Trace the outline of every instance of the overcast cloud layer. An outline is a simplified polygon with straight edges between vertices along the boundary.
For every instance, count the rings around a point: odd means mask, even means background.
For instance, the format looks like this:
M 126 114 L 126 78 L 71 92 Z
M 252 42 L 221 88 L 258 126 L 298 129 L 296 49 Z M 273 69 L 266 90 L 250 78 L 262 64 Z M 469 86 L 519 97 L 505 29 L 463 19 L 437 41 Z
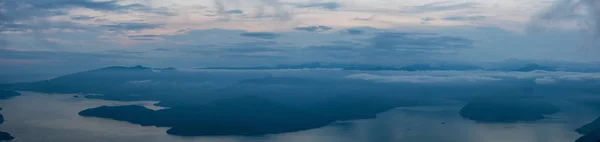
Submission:
M 313 62 L 388 65 L 392 66 L 418 63 L 447 62 L 498 62 L 510 59 L 575 62 L 598 62 L 599 10 L 598 0 L 507 0 L 503 1 L 481 0 L 470 1 L 416 0 L 398 1 L 340 0 L 202 0 L 198 1 L 178 0 L 166 1 L 156 0 L 4 0 L 0 2 L 0 65 L 4 70 L 0 74 L 7 76 L 43 69 L 62 73 L 114 65 L 131 65 L 142 64 L 147 66 L 188 68 L 212 66 L 256 66 Z M 539 82 L 551 82 L 549 78 L 541 78 Z

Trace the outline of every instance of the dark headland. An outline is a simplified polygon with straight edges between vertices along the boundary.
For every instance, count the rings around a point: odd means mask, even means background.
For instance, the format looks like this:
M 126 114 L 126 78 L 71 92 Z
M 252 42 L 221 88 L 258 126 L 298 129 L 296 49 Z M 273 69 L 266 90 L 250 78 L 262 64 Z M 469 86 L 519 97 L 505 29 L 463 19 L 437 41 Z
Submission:
M 460 111 L 460 115 L 465 118 L 479 122 L 490 123 L 502 123 L 527 122 L 540 120 L 545 118 L 545 115 L 548 115 L 556 113 L 560 111 L 558 107 L 550 103 L 543 100 L 543 98 L 531 96 L 529 95 L 534 91 L 530 88 L 514 93 L 508 93 L 501 95 L 495 95 L 476 98 L 468 102 Z
M 13 140 L 14 138 L 11 134 L 4 132 L 0 131 L 0 141 L 2 141 Z
M 600 139 L 600 117 L 598 118 L 592 122 L 585 125 L 580 128 L 579 128 L 575 131 L 577 132 L 584 135 L 575 141 L 578 142 L 598 142 Z
M 0 100 L 2 100 L 9 99 L 13 97 L 20 96 L 21 94 L 17 92 L 13 91 L 4 90 L 0 89 Z
M 18 96 L 21 94 L 19 93 L 14 91 L 0 90 L 0 100 L 2 100 L 9 99 L 13 97 Z M 6 132 L 4 132 L 0 131 L 0 141 L 14 140 L 13 139 L 15 138 L 12 135 Z M 2 114 L 0 114 L 0 124 L 3 124 L 4 122 L 4 118 Z M 0 108 L 1 111 L 3 109 L 1 108 Z

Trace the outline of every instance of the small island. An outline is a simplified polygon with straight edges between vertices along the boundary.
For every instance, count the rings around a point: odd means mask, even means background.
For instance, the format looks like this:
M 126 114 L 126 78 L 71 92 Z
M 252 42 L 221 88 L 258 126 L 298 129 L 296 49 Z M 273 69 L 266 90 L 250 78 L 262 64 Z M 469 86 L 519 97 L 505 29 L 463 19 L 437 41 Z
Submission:
M 0 131 L 0 141 L 4 141 L 13 140 L 14 138 L 11 134 L 4 132 Z
M 20 96 L 21 94 L 15 91 L 1 90 L 0 91 L 0 100 L 9 99 L 16 96 Z M 2 141 L 11 140 L 15 138 L 10 134 L 5 132 L 0 131 L 0 141 Z M 0 124 L 3 124 L 4 122 L 4 117 L 1 113 L 0 115 Z M 1 111 L 3 109 L 1 108 L 0 108 Z
M 200 106 L 178 107 L 155 111 L 146 108 L 141 106 L 104 106 L 85 110 L 80 112 L 79 115 L 87 117 L 95 117 L 106 118 L 138 124 L 144 126 L 171 127 L 167 132 L 169 134 L 183 136 L 209 136 L 234 135 L 253 136 L 288 132 L 292 132 L 325 126 L 335 121 L 334 120 L 282 105 L 263 98 L 248 96 L 235 98 L 216 101 L 210 104 Z
M 217 100 L 205 105 L 187 106 L 179 106 L 161 110 L 151 110 L 144 107 L 135 105 L 119 106 L 102 106 L 81 111 L 78 115 L 86 117 L 95 117 L 104 118 L 127 122 L 144 126 L 171 127 L 166 133 L 173 135 L 184 136 L 223 136 L 227 135 L 250 136 L 256 136 L 300 131 L 322 127 L 338 121 L 360 119 L 368 119 L 376 117 L 376 114 L 401 106 L 414 106 L 420 104 L 420 101 L 397 99 L 399 98 L 383 97 L 355 96 L 342 96 L 334 97 L 312 105 L 304 107 L 292 107 L 264 98 L 253 96 L 244 96 L 239 97 Z
M 14 139 L 14 138 L 11 134 L 4 132 L 0 131 L 0 141 L 5 141 Z M 3 124 L 4 120 L 3 116 L 4 115 L 0 114 L 0 124 Z M 1 111 L 3 109 L 1 108 L 0 108 Z

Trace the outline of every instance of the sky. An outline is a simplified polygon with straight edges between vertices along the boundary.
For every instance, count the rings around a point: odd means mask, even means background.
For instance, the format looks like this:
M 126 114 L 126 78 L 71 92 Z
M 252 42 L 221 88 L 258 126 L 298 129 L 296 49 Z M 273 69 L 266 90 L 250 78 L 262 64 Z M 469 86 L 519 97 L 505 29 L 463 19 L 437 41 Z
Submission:
M 252 66 L 303 63 L 310 62 L 392 65 L 441 62 L 496 62 L 512 59 L 544 61 L 589 62 L 600 62 L 598 54 L 600 30 L 600 0 L 168 0 L 0 0 L 0 77 L 37 72 L 50 73 L 61 73 L 117 65 L 143 65 L 147 66 L 189 68 L 215 66 Z

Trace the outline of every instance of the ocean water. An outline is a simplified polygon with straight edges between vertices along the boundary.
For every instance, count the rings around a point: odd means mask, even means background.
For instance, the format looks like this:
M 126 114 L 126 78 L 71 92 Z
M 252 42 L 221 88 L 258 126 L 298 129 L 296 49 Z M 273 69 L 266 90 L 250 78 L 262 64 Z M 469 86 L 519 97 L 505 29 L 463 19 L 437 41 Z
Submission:
M 77 115 L 79 111 L 104 105 L 121 105 L 134 104 L 143 105 L 153 109 L 164 109 L 152 106 L 153 102 L 121 102 L 76 98 L 72 95 L 58 94 L 53 95 L 33 92 L 22 92 L 22 96 L 0 101 L 1 112 L 6 120 L 4 124 L 0 125 L 0 130 L 10 133 L 16 137 L 15 142 L 46 142 L 50 141 L 61 142 L 97 141 L 126 142 L 136 141 L 151 142 L 189 142 L 193 141 L 210 142 L 566 142 L 573 141 L 582 135 L 572 131 L 599 116 L 588 110 L 566 103 L 560 105 L 563 112 L 553 115 L 541 121 L 530 123 L 499 123 L 493 124 L 479 123 L 464 119 L 457 114 L 462 104 L 431 107 L 410 107 L 398 108 L 382 113 L 375 119 L 338 122 L 328 126 L 304 131 L 255 137 L 228 136 L 224 137 L 184 137 L 167 135 L 165 132 L 168 128 L 147 127 L 114 120 L 95 118 L 88 118 Z

